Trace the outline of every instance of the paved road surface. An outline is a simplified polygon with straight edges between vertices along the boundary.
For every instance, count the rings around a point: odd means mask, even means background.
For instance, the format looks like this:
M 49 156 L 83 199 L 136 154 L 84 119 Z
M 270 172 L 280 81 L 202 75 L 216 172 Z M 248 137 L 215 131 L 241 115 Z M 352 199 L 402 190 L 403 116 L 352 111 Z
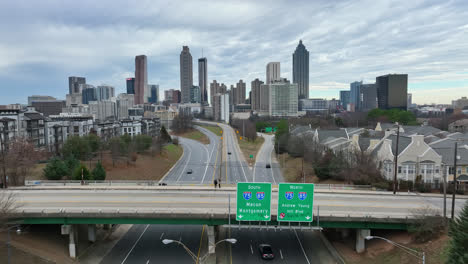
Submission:
M 260 136 L 264 137 L 264 143 L 258 153 L 253 171 L 253 182 L 270 182 L 274 184 L 277 184 L 284 181 L 279 165 L 274 157 L 274 136 L 260 133 Z M 270 164 L 271 168 L 266 168 L 266 164 Z

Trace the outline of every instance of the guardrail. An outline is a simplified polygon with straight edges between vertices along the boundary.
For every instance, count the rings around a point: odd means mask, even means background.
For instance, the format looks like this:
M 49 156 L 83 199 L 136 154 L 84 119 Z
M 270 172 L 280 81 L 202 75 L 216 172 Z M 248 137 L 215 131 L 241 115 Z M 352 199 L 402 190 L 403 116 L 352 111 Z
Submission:
M 194 181 L 170 182 L 172 181 L 165 182 L 146 180 L 135 181 L 119 180 L 90 181 L 70 180 L 59 180 L 55 181 L 47 180 L 25 180 L 25 186 L 77 186 L 81 185 L 98 186 L 156 186 L 160 185 L 181 186 L 209 186 L 213 184 L 207 183 L 203 183 Z M 359 185 L 337 184 L 315 184 L 315 189 L 342 190 L 375 190 L 372 186 L 368 185 Z M 226 183 L 222 183 L 223 186 L 235 186 L 235 184 Z

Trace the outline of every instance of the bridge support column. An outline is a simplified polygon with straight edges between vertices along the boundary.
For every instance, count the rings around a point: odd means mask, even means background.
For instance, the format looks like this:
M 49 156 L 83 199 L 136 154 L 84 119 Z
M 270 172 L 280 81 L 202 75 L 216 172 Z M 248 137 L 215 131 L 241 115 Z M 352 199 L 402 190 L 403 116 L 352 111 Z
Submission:
M 366 236 L 370 236 L 370 233 L 371 235 L 370 229 L 357 229 L 356 232 L 356 251 L 357 253 L 361 253 L 365 251 L 365 240 Z
M 93 244 L 96 240 L 96 225 L 94 224 L 88 224 L 88 241 L 93 242 Z
M 343 239 L 345 239 L 349 237 L 350 229 L 346 228 L 344 228 L 340 230 L 342 240 Z
M 215 251 L 216 237 L 216 230 L 215 226 L 207 226 L 208 246 L 208 256 L 205 263 L 209 264 L 213 263 L 214 264 L 216 263 L 216 255 Z
M 75 259 L 76 257 L 76 249 L 75 238 L 76 228 L 74 225 L 70 225 L 69 234 L 69 254 L 71 258 Z

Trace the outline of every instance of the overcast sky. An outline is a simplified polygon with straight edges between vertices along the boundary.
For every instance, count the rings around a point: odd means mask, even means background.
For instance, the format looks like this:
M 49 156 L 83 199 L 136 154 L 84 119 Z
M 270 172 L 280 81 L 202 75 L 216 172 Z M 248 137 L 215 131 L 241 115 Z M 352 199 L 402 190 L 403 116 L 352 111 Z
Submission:
M 266 64 L 271 61 L 281 61 L 281 77 L 292 78 L 292 55 L 300 38 L 310 53 L 310 97 L 339 98 L 339 90 L 348 89 L 352 81 L 375 82 L 375 76 L 390 73 L 409 73 L 409 92 L 413 93 L 413 103 L 449 103 L 453 99 L 468 95 L 468 0 L 415 0 L 393 1 L 374 0 L 272 1 L 219 1 L 161 1 L 149 0 L 127 1 L 111 0 L 51 1 L 17 0 L 0 2 L 0 104 L 26 103 L 28 95 L 37 94 L 54 96 L 63 99 L 68 91 L 68 76 L 84 76 L 91 85 L 109 84 L 116 87 L 116 93 L 125 92 L 125 78 L 134 76 L 134 55 L 144 54 L 148 56 L 148 79 L 150 84 L 159 84 L 161 90 L 180 88 L 179 55 L 183 45 L 188 45 L 193 56 L 194 82 L 198 84 L 197 59 L 203 54 L 208 60 L 208 79 L 231 85 L 242 79 L 248 83 L 246 90 L 250 90 L 250 82 L 257 77 L 264 81 Z

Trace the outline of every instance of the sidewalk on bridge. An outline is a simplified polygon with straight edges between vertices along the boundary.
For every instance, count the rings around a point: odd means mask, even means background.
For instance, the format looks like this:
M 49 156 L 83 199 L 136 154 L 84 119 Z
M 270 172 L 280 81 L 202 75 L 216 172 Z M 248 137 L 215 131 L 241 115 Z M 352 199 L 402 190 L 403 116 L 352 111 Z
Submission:
M 237 188 L 225 184 L 222 189 L 213 189 L 212 185 L 201 185 L 179 186 L 127 186 L 123 185 L 113 186 L 74 185 L 70 186 L 32 186 L 10 187 L 11 190 L 117 190 L 140 191 L 197 191 L 222 192 L 235 192 Z M 378 191 L 356 190 L 330 189 L 322 189 L 316 188 L 314 193 L 327 193 L 365 195 L 393 195 L 393 192 L 387 191 Z M 431 193 L 397 192 L 396 196 L 410 196 L 433 197 L 443 197 L 443 194 Z M 462 199 L 468 199 L 468 195 L 457 195 L 457 198 Z M 272 191 L 277 193 L 278 188 L 273 186 Z M 452 194 L 446 196 L 450 198 Z

